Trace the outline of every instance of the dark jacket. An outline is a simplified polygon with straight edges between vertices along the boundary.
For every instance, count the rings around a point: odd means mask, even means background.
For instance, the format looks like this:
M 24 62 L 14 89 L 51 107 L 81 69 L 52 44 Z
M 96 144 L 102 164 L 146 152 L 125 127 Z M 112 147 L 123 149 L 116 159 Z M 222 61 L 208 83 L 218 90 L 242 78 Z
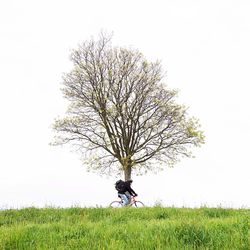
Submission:
M 131 182 L 129 181 L 125 181 L 123 187 L 121 191 L 117 193 L 124 194 L 126 193 L 124 192 L 128 192 L 131 196 L 137 196 L 137 195 L 133 189 L 131 187 Z

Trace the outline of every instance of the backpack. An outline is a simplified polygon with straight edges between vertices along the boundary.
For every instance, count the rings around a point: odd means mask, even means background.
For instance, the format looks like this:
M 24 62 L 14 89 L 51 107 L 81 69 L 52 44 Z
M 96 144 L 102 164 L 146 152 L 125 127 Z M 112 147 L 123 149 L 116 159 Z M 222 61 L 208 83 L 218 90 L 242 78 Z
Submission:
M 115 187 L 118 192 L 124 192 L 125 190 L 124 191 L 125 187 L 125 182 L 121 180 L 119 180 L 115 183 Z

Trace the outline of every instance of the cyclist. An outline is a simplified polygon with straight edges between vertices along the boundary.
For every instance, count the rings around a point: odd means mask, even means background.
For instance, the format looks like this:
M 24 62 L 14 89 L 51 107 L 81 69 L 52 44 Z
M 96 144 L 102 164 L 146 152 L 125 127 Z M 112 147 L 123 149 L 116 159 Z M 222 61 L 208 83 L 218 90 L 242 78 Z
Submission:
M 136 197 L 134 196 L 138 196 L 137 195 L 133 189 L 132 190 L 131 185 L 133 181 L 133 180 L 124 181 L 121 180 L 117 181 L 115 185 L 116 189 L 118 192 L 118 198 L 119 196 L 122 200 L 123 206 L 125 206 L 129 204 L 131 200 L 131 196 Z

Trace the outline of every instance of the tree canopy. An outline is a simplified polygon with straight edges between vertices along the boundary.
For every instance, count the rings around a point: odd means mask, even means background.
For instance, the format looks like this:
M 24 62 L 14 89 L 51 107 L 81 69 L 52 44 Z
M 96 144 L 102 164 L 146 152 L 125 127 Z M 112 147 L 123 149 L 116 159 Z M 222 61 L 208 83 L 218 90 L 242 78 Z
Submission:
M 73 143 L 81 153 L 84 162 L 90 170 L 97 170 L 105 174 L 123 173 L 126 180 L 131 178 L 131 173 L 138 173 L 149 170 L 157 171 L 163 166 L 172 166 L 182 156 L 191 156 L 191 147 L 201 145 L 204 141 L 203 133 L 199 129 L 199 123 L 197 119 L 188 116 L 186 107 L 176 103 L 177 91 L 169 89 L 164 82 L 164 74 L 160 62 L 150 62 L 137 50 L 112 46 L 111 36 L 100 35 L 99 40 L 91 39 L 81 44 L 77 49 L 72 51 L 70 59 L 74 63 L 71 71 L 63 76 L 63 93 L 65 98 L 69 100 L 69 106 L 66 117 L 57 119 L 54 124 L 54 129 L 56 133 L 54 144 L 58 145 L 68 143 Z

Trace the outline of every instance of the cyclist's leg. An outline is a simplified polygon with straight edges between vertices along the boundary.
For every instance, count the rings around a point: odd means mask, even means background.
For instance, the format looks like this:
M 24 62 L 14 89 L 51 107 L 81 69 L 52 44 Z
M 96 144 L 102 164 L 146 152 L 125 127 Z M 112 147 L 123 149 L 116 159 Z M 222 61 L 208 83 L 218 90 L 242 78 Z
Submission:
M 125 194 L 127 197 L 129 201 L 128 205 L 130 202 L 131 204 L 131 197 L 130 193 L 126 191 Z
M 129 200 L 127 196 L 124 194 L 120 194 L 119 192 L 119 196 L 122 200 L 123 206 L 125 206 L 129 204 Z

